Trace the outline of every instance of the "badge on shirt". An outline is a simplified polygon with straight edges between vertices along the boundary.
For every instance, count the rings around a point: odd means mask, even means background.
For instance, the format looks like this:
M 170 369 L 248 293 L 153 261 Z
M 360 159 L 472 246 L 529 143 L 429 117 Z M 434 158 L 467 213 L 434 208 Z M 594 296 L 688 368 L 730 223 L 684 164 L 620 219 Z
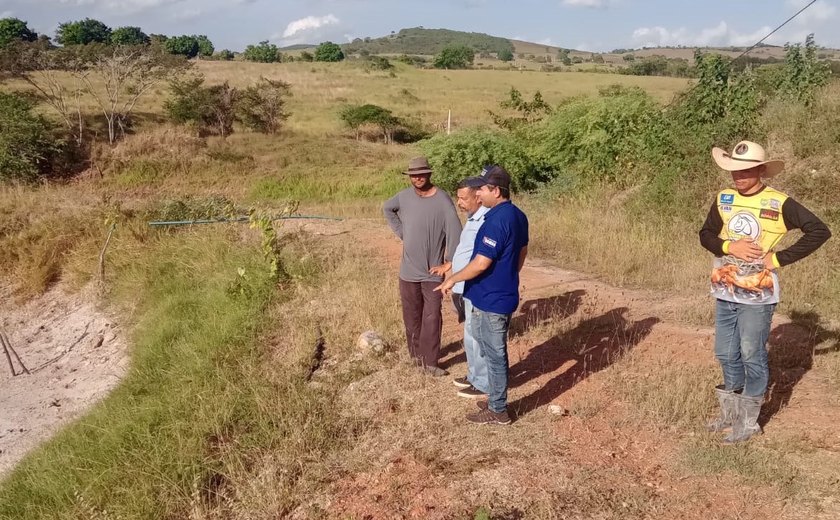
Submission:
M 482 242 L 486 245 L 491 246 L 489 247 L 495 248 L 497 244 L 497 242 L 485 236 L 484 238 L 483 236 Z
M 773 220 L 774 221 L 778 221 L 779 217 L 779 212 L 777 211 L 762 209 L 759 214 L 760 218 L 765 219 Z
M 723 204 L 733 204 L 734 202 L 734 194 L 721 194 L 720 199 L 720 203 Z

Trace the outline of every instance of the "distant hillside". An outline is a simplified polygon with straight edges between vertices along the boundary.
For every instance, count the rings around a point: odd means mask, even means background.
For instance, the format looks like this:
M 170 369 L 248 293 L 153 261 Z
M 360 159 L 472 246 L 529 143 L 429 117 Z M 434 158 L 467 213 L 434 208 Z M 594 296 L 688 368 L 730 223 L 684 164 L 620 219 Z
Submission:
M 464 45 L 472 48 L 479 52 L 496 53 L 506 50 L 514 52 L 514 46 L 510 40 L 481 33 L 464 32 L 445 29 L 427 29 L 420 27 L 401 30 L 384 37 L 362 39 L 358 38 L 343 46 L 345 53 L 353 53 L 365 50 L 371 54 L 392 54 L 433 55 L 437 54 L 446 47 L 452 45 Z
M 313 44 L 298 44 L 282 47 L 278 50 L 283 51 L 292 51 L 310 49 L 318 47 Z

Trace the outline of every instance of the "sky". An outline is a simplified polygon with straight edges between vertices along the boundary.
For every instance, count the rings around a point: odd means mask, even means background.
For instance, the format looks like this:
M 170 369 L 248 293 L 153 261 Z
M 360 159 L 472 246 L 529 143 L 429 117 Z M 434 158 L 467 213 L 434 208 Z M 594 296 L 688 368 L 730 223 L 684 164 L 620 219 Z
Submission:
M 89 17 L 97 19 L 114 28 L 121 26 L 139 26 L 148 34 L 206 34 L 218 49 L 242 50 L 245 46 L 267 40 L 280 46 L 327 41 L 346 42 L 358 37 L 378 37 L 409 27 L 443 28 L 476 32 L 568 48 L 598 52 L 619 48 L 636 48 L 644 46 L 742 46 L 754 44 L 811 0 L 550 0 L 424 0 L 420 2 L 397 0 L 0 0 L 0 17 L 15 17 L 26 21 L 32 30 L 52 36 L 60 23 Z M 770 45 L 804 41 L 806 34 L 814 33 L 819 45 L 840 49 L 840 0 L 819 0 L 797 18 L 767 40 Z

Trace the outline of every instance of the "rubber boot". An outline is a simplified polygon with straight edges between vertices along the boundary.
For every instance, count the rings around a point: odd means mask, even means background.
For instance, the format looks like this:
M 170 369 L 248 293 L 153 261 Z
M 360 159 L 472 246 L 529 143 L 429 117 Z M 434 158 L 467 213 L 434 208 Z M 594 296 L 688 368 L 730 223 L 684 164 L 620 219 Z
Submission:
M 740 393 L 740 390 L 734 391 L 725 390 L 725 385 L 719 385 L 715 387 L 715 392 L 718 398 L 720 406 L 720 413 L 717 418 L 707 423 L 706 427 L 708 432 L 723 432 L 731 429 L 736 415 L 736 408 L 735 397 L 736 393 Z
M 725 438 L 723 442 L 726 444 L 733 444 L 746 441 L 756 434 L 763 433 L 758 423 L 758 418 L 763 400 L 763 396 L 751 397 L 738 394 L 734 394 L 736 405 L 736 416 L 733 425 L 732 433 Z

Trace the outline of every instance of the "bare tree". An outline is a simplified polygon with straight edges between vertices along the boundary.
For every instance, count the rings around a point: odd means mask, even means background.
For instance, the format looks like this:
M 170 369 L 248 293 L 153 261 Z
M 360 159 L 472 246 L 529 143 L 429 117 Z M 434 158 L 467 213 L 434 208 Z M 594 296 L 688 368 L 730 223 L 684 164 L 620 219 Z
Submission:
M 0 58 L 2 66 L 3 76 L 22 79 L 36 91 L 40 98 L 57 112 L 78 146 L 82 145 L 84 137 L 84 120 L 82 116 L 81 101 L 84 93 L 83 78 L 87 73 L 84 61 L 78 54 L 69 49 L 52 49 L 39 42 L 31 43 L 19 42 L 4 49 Z
M 109 144 L 113 144 L 117 139 L 117 128 L 123 136 L 128 120 L 139 99 L 155 85 L 189 66 L 187 62 L 181 58 L 166 54 L 153 47 L 142 45 L 138 46 L 111 46 L 109 50 L 95 57 L 90 63 L 84 74 L 77 75 L 86 86 L 86 91 L 93 97 L 107 122 Z

